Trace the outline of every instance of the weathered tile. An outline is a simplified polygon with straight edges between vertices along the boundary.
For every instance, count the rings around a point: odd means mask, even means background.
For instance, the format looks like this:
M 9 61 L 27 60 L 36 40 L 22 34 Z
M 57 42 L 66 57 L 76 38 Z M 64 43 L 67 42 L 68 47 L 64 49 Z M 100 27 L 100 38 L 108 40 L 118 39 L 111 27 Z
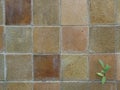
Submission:
M 116 45 L 115 49 L 116 47 L 116 52 L 120 52 L 120 26 L 119 26 L 117 27 L 116 28 L 116 34 L 115 32 L 116 38 L 115 37 L 116 41 L 115 44 L 116 42 L 115 46 Z
M 61 1 L 62 5 L 62 12 L 61 21 L 62 25 L 87 25 L 88 23 L 88 19 L 86 18 L 88 18 L 87 14 L 88 16 L 87 5 L 87 0 L 63 0 Z
M 117 23 L 120 24 L 120 0 L 117 0 Z
M 31 83 L 7 83 L 6 86 L 6 90 L 33 90 L 32 87 L 33 87 Z
M 111 80 L 115 79 L 115 75 L 116 65 L 115 66 L 116 62 L 116 59 L 114 54 L 96 54 L 94 55 L 90 55 L 89 57 L 89 61 L 90 63 L 89 64 L 90 68 L 89 66 L 90 70 L 90 79 L 93 80 L 100 79 L 99 76 L 96 75 L 96 73 L 101 71 L 102 68 L 98 61 L 99 59 L 103 60 L 103 62 L 111 66 L 110 70 L 108 71 L 106 75 L 107 77 L 107 79 Z
M 91 27 L 90 30 L 90 38 L 89 36 L 90 42 L 89 46 L 90 52 L 98 52 L 109 53 L 107 52 L 111 53 L 115 52 L 115 28 L 113 27 Z
M 24 25 L 32 23 L 31 22 L 31 0 L 5 0 L 5 4 L 6 14 L 6 24 L 9 25 Z
M 88 37 L 88 27 L 80 27 L 75 26 L 71 27 L 63 27 L 62 32 L 62 42 L 63 40 L 62 45 L 63 52 L 67 52 L 82 51 L 86 51 L 87 50 L 87 46 L 88 40 L 87 41 Z
M 116 68 L 117 66 L 117 71 L 116 76 L 117 74 L 117 80 L 120 80 L 120 54 L 116 54 L 117 63 L 116 66 L 117 64 Z
M 0 90 L 4 90 L 4 84 L 2 83 L 0 83 Z
M 89 90 L 117 90 L 116 85 L 115 83 L 107 83 L 103 84 L 99 83 L 91 83 L 90 86 Z
M 58 83 L 35 83 L 34 86 L 34 90 L 60 90 L 60 84 Z
M 4 1 L 0 0 L 0 25 L 4 24 L 3 23 L 3 2 Z
M 34 43 L 33 48 L 34 46 L 34 53 L 58 53 L 59 51 L 59 28 L 57 27 L 36 27 L 35 29 L 34 27 L 33 37 Z
M 33 15 L 34 19 L 34 24 L 37 25 L 58 25 L 59 23 L 59 0 L 33 0 L 34 2 L 33 13 L 34 11 Z
M 118 82 L 117 85 L 117 90 L 120 90 L 120 82 Z
M 60 59 L 59 55 L 34 55 L 34 79 L 37 80 L 59 80 L 60 66 Z
M 7 70 L 7 80 L 18 81 L 20 81 L 23 80 L 21 81 L 26 80 L 32 80 L 32 56 L 30 55 L 8 55 L 6 56 Z
M 87 71 L 88 67 L 88 63 L 87 56 L 84 56 L 80 55 L 82 56 L 78 55 L 62 55 L 61 60 L 62 58 L 62 79 L 65 80 L 87 80 L 88 78 L 88 69 Z
M 84 83 L 72 82 L 66 83 L 68 82 L 62 82 L 61 88 L 63 88 L 60 90 L 88 90 L 88 83 Z
M 4 55 L 0 54 L 0 80 L 4 80 Z M 0 90 L 1 90 L 1 89 L 0 88 Z
M 115 0 L 90 0 L 90 16 L 91 24 L 115 24 Z
M 4 31 L 2 26 L 0 26 L 0 51 L 1 53 L 4 49 Z
M 6 36 L 7 44 L 6 42 L 7 48 L 7 52 L 14 53 L 24 53 L 31 52 L 32 48 L 32 29 L 29 27 L 7 27 L 6 30 Z

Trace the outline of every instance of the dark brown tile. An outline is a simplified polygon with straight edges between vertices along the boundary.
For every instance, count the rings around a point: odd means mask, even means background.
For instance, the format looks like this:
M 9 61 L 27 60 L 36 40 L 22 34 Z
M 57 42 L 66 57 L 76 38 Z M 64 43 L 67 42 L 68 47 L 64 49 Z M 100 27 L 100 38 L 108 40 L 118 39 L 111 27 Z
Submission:
M 58 83 L 35 83 L 34 86 L 34 90 L 60 90 L 60 84 Z
M 60 59 L 59 55 L 34 55 L 34 79 L 37 80 L 59 80 L 60 66 Z
M 5 3 L 6 15 L 6 24 L 9 25 L 19 25 L 30 24 L 31 22 L 31 0 L 5 0 L 6 5 Z
M 0 52 L 2 52 L 4 48 L 4 31 L 2 26 L 0 26 Z
M 107 77 L 107 79 L 111 80 L 115 79 L 115 76 L 116 72 L 115 74 L 116 66 L 116 59 L 114 54 L 97 54 L 93 55 L 90 55 L 89 57 L 89 61 L 90 63 L 89 64 L 90 68 L 89 66 L 90 70 L 90 73 L 89 71 L 90 75 L 90 80 L 93 80 L 100 79 L 99 76 L 98 77 L 96 73 L 99 72 L 101 72 L 102 68 L 98 61 L 99 59 L 103 60 L 104 63 L 110 65 L 111 67 L 109 71 L 108 71 L 106 75 Z
M 34 21 L 34 24 L 37 25 L 58 25 L 59 23 L 59 0 L 33 0 L 34 4 L 33 9 L 34 14 L 33 12 Z
M 3 0 L 0 0 L 0 25 L 4 24 L 3 23 Z

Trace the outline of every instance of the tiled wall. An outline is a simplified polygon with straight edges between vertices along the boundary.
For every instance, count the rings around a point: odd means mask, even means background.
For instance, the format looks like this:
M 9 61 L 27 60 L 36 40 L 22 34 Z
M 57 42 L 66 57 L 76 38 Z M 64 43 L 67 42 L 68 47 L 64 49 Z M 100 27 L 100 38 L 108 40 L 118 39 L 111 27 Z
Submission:
M 120 90 L 120 37 L 120 0 L 0 0 L 0 90 Z M 98 63 L 99 58 L 105 61 L 104 62 L 109 64 L 111 67 L 110 71 L 107 74 L 107 83 L 104 85 L 101 84 L 99 78 L 95 73 L 98 72 L 102 69 Z

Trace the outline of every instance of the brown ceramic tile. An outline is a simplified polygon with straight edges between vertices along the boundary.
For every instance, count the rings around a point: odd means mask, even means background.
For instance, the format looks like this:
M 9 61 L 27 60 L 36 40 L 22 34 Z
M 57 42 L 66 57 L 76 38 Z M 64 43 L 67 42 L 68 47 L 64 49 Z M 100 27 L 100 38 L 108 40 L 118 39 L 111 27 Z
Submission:
M 67 82 L 65 83 L 66 82 L 62 83 L 61 87 L 62 89 L 60 90 L 89 90 L 88 87 L 88 83 L 80 83 L 76 82 L 78 83 L 73 82 L 69 82 L 68 84 Z
M 4 36 L 3 38 L 4 34 L 3 36 L 4 32 L 3 28 L 4 27 L 0 26 L 0 52 L 3 51 L 4 47 Z
M 120 26 L 119 26 L 117 27 L 116 28 L 116 34 L 115 32 L 116 36 L 116 43 L 115 41 L 116 45 L 116 52 L 120 52 Z
M 78 55 L 64 55 L 61 57 L 62 61 L 62 79 L 65 80 L 87 80 L 88 78 L 88 69 L 87 71 L 88 65 L 87 56 L 84 56 L 80 55 L 82 56 Z
M 33 0 L 34 2 L 34 6 L 33 13 L 34 11 L 33 15 L 34 19 L 34 24 L 37 25 L 58 25 L 59 23 L 59 0 Z
M 116 55 L 117 63 L 117 80 L 120 80 L 120 54 L 118 54 Z
M 16 53 L 24 53 L 31 52 L 32 48 L 32 29 L 29 27 L 7 27 L 6 30 L 6 35 L 7 45 L 6 43 L 7 47 L 7 52 Z
M 34 90 L 32 88 L 32 84 L 30 83 L 7 83 L 6 85 L 6 89 L 4 90 Z
M 114 24 L 115 22 L 115 0 L 90 0 L 90 16 L 91 24 Z
M 29 55 L 8 55 L 6 56 L 7 70 L 7 80 L 17 81 L 21 80 L 19 81 L 24 80 L 32 80 L 32 57 Z
M 88 40 L 87 42 L 88 36 L 88 27 L 79 27 L 73 26 L 75 27 L 63 27 L 62 32 L 62 42 L 63 40 L 62 45 L 63 52 L 80 51 L 86 51 L 87 49 L 87 44 Z
M 109 53 L 107 52 L 111 53 L 115 52 L 115 28 L 113 27 L 91 27 L 90 30 L 90 35 L 89 39 L 90 37 L 90 42 L 89 46 L 90 52 L 100 52 Z
M 120 82 L 118 82 L 117 85 L 117 90 L 120 90 Z
M 2 83 L 0 83 L 0 90 L 4 90 L 4 84 Z
M 35 55 L 34 58 L 34 79 L 37 80 L 59 80 L 60 65 L 60 59 L 58 55 Z
M 117 23 L 120 24 L 120 0 L 116 0 L 118 1 L 117 4 L 118 8 L 117 6 Z
M 106 76 L 108 77 L 106 78 L 111 80 L 115 79 L 115 75 L 116 65 L 115 66 L 116 62 L 116 59 L 114 54 L 96 54 L 94 55 L 90 55 L 89 60 L 90 64 L 89 62 L 90 66 L 89 64 L 90 68 L 89 66 L 90 70 L 90 79 L 93 80 L 99 79 L 99 78 L 96 74 L 96 73 L 101 71 L 102 68 L 98 61 L 99 59 L 103 60 L 103 62 L 111 66 L 111 69 L 107 72 Z
M 62 12 L 61 21 L 62 25 L 87 25 L 88 24 L 87 15 L 87 0 L 63 0 L 61 1 L 62 5 Z
M 0 54 L 0 80 L 4 80 L 4 55 Z M 1 89 L 0 88 L 0 90 L 1 90 Z
M 31 22 L 31 0 L 5 0 L 6 5 L 5 3 L 6 15 L 6 24 L 9 25 L 21 25 L 30 24 Z
M 103 85 L 100 83 L 91 83 L 90 86 L 89 90 L 117 90 L 116 85 L 115 83 L 106 83 Z
M 0 0 L 0 25 L 3 24 L 3 2 L 4 1 Z
M 60 90 L 60 84 L 58 83 L 35 83 L 34 86 L 34 90 Z
M 59 28 L 57 27 L 37 27 L 35 28 L 34 29 L 33 37 L 34 43 L 34 53 L 58 53 L 59 51 Z

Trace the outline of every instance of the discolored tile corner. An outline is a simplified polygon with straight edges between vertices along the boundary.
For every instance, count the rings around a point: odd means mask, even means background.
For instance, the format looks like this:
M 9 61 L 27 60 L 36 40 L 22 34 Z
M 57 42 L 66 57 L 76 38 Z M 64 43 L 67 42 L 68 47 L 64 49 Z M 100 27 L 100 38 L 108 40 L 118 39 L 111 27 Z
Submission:
M 61 0 L 62 7 L 61 22 L 62 25 L 87 25 L 88 23 L 88 15 L 87 4 L 87 0 Z
M 6 55 L 6 62 L 7 74 L 7 78 L 6 76 L 8 82 L 9 81 L 17 81 L 15 80 L 20 81 L 27 81 L 25 80 L 29 81 L 32 80 L 32 71 L 33 73 L 32 68 L 32 56 L 30 55 Z
M 103 1 L 97 0 L 90 0 L 90 22 L 92 25 L 99 24 L 97 25 L 104 24 L 115 24 L 116 20 L 115 22 L 116 15 L 115 17 L 115 7 L 116 9 L 115 4 L 115 0 L 101 0 Z
M 96 73 L 101 71 L 102 68 L 98 61 L 99 60 L 103 60 L 103 62 L 111 66 L 110 70 L 106 73 L 106 76 L 108 80 L 115 80 L 116 78 L 115 79 L 116 75 L 116 59 L 115 54 L 92 54 L 90 55 L 89 56 L 89 73 L 90 77 L 89 75 L 91 81 L 92 80 L 96 80 L 100 79 L 100 77 L 96 75 Z
M 63 55 L 61 56 L 62 68 L 62 80 L 71 80 L 75 81 L 84 80 L 88 80 L 88 59 L 87 55 Z
M 0 0 L 0 25 L 4 24 L 3 23 L 3 0 Z
M 6 27 L 6 52 L 11 53 L 31 53 L 32 51 L 32 28 L 30 27 Z
M 59 42 L 59 29 L 61 28 L 57 27 L 35 27 L 33 33 L 33 41 L 34 39 L 33 45 L 33 49 L 34 53 L 37 53 L 44 54 L 42 53 L 46 54 L 45 53 L 49 54 L 53 53 L 51 54 L 58 54 L 60 50 L 58 49 L 60 49 Z
M 53 83 L 34 83 L 34 90 L 60 90 L 60 83 L 55 83 L 51 82 Z
M 34 80 L 37 81 L 41 80 L 45 81 L 49 81 L 60 80 L 60 56 L 58 55 L 34 55 Z
M 63 26 L 62 29 L 62 52 L 68 52 L 66 53 L 73 52 L 86 52 L 87 51 L 88 41 L 88 27 L 86 26 L 87 27 L 73 26 Z
M 5 0 L 5 16 L 6 14 L 5 18 L 6 16 L 6 20 L 5 24 L 8 25 L 30 25 L 31 23 L 31 16 L 32 18 L 31 13 L 31 0 Z
M 4 41 L 5 43 L 4 39 L 5 41 L 4 36 L 4 27 L 2 26 L 0 26 L 0 53 L 4 51 L 5 48 Z
M 4 79 L 4 55 L 2 54 L 0 54 L 0 81 L 3 81 Z M 1 90 L 1 89 L 0 88 L 0 90 Z
M 33 89 L 33 84 L 31 83 L 22 83 L 18 82 L 16 83 L 6 83 L 5 90 L 33 90 L 32 87 Z
M 115 53 L 115 27 L 111 26 L 109 27 L 107 26 L 105 27 L 106 26 L 102 27 L 98 26 L 100 27 L 95 26 L 97 27 L 90 27 L 90 31 L 89 36 L 90 34 L 89 41 L 89 50 L 92 54 L 92 52 L 101 53 Z
M 87 82 L 80 82 L 82 83 L 78 82 L 62 82 L 61 85 L 61 90 L 79 90 L 77 89 L 82 90 L 88 90 L 89 88 L 89 83 Z

